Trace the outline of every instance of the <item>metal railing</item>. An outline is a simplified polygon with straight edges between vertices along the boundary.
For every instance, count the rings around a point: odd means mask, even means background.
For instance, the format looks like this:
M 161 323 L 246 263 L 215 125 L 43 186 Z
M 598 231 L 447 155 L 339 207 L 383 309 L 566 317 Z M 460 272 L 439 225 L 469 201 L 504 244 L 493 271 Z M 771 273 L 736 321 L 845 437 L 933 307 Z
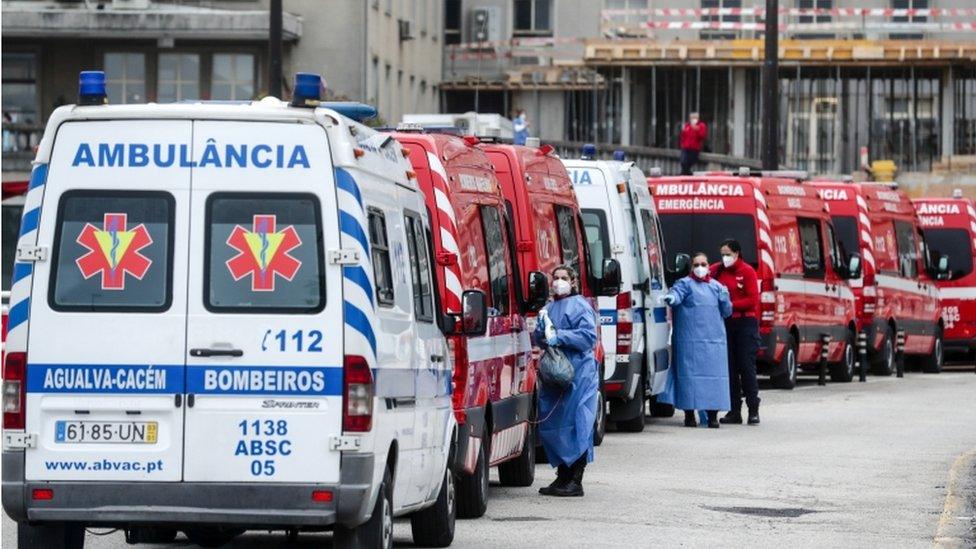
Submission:
M 44 125 L 31 123 L 2 123 L 2 170 L 6 172 L 15 171 L 21 172 L 30 170 L 30 165 L 34 155 L 34 148 L 39 144 L 44 132 Z
M 611 159 L 615 150 L 623 151 L 626 160 L 635 162 L 637 166 L 647 173 L 653 168 L 660 168 L 662 175 L 675 175 L 680 174 L 680 150 L 635 146 L 625 146 L 605 144 L 596 144 L 598 159 Z M 709 153 L 701 153 L 694 169 L 698 171 L 735 170 L 741 167 L 747 167 L 755 169 L 761 169 L 762 165 L 760 160 Z M 584 142 L 556 141 L 544 141 L 544 143 L 552 145 L 561 158 L 579 158 Z

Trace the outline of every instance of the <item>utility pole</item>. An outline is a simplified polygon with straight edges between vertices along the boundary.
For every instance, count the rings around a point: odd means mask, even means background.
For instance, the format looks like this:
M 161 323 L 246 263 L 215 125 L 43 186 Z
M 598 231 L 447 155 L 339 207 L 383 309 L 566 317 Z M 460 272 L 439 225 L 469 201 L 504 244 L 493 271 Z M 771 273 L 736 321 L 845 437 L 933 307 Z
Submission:
M 763 127 L 761 145 L 761 152 L 762 166 L 764 170 L 773 170 L 778 169 L 779 156 L 778 152 L 779 142 L 779 90 L 778 67 L 778 0 L 766 0 L 765 19 L 765 52 L 762 76 L 763 102 Z
M 282 25 L 283 13 L 282 0 L 271 0 L 270 4 L 269 29 L 269 53 L 268 94 L 274 97 L 281 99 L 282 91 Z

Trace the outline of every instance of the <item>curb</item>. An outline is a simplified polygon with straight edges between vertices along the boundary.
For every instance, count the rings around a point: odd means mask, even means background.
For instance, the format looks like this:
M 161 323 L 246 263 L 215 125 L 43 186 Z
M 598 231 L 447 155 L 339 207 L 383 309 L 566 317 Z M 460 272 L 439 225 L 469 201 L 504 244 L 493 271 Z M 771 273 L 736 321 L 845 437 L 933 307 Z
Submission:
M 958 456 L 950 468 L 947 485 L 945 502 L 933 542 L 933 547 L 943 548 L 968 547 L 976 546 L 976 448 Z

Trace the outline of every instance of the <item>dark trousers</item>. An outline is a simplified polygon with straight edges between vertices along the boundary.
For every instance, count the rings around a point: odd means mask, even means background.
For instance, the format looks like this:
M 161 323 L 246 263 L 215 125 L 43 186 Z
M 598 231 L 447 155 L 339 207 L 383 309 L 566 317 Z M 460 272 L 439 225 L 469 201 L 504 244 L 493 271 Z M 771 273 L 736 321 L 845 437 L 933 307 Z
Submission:
M 682 149 L 680 155 L 681 175 L 692 175 L 692 169 L 698 161 L 699 157 L 699 151 L 696 151 L 688 149 Z
M 759 345 L 759 337 L 758 322 L 756 318 L 746 317 L 726 319 L 726 326 L 728 345 L 728 358 L 731 404 L 732 413 L 740 410 L 743 396 L 749 409 L 757 409 L 759 405 L 758 385 L 756 371 L 756 361 Z

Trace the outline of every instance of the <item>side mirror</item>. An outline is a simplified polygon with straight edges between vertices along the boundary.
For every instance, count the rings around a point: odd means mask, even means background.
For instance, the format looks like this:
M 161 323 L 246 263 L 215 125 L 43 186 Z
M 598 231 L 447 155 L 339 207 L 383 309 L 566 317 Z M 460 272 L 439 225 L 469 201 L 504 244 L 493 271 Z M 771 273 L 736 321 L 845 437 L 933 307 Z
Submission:
M 537 311 L 545 305 L 549 296 L 549 284 L 548 277 L 542 273 L 537 271 L 533 271 L 528 274 L 528 290 L 526 298 L 526 307 L 531 311 Z
M 615 259 L 604 259 L 603 264 L 602 275 L 598 281 L 597 294 L 601 296 L 615 296 L 620 293 L 621 280 L 622 279 L 620 262 Z
M 686 276 L 690 273 L 690 265 L 691 259 L 688 254 L 679 253 L 674 256 L 674 264 L 673 269 L 667 268 L 665 270 L 665 281 L 669 287 L 674 285 L 677 280 Z
M 462 293 L 462 312 L 460 316 L 460 327 L 459 334 L 467 336 L 481 336 L 485 334 L 487 330 L 487 299 L 485 294 L 480 290 L 467 290 Z
M 846 277 L 848 279 L 856 279 L 861 277 L 862 271 L 862 261 L 860 255 L 856 253 L 852 253 L 849 257 L 848 261 Z

